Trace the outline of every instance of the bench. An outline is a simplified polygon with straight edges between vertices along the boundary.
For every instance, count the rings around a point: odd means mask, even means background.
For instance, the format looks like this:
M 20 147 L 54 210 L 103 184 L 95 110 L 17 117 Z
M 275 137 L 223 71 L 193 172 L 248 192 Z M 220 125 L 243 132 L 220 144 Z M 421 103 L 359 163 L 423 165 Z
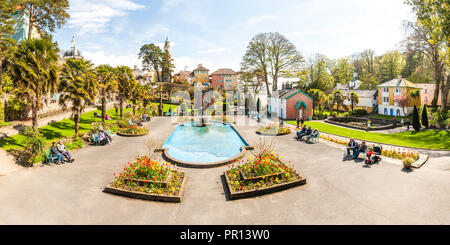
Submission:
M 49 149 L 48 148 L 45 152 L 45 162 L 48 163 L 54 164 L 54 160 L 58 159 L 58 157 L 57 156 L 53 156 L 51 153 L 51 150 Z

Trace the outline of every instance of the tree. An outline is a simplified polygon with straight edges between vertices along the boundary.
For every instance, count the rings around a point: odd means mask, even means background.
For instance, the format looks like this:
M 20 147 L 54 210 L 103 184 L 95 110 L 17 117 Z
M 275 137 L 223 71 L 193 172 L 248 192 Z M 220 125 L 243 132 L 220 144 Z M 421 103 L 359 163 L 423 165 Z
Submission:
M 43 38 L 41 39 L 35 39 L 25 40 L 21 42 L 16 53 L 15 53 L 11 67 L 11 77 L 15 85 L 16 86 L 24 89 L 30 97 L 30 101 L 32 101 L 32 117 L 33 125 L 36 129 L 38 125 L 38 111 L 42 108 L 42 104 L 46 102 L 49 96 L 45 96 L 51 92 L 55 92 L 59 81 L 59 73 L 57 64 L 58 58 L 58 51 L 56 43 L 52 43 L 52 40 L 48 38 Z
M 345 100 L 345 96 L 343 94 L 340 90 L 337 90 L 333 92 L 334 103 L 336 104 L 337 108 L 337 115 L 339 115 L 340 110 L 340 106 L 342 106 Z
M 321 95 L 323 92 L 321 90 L 317 89 L 310 89 L 308 92 L 308 93 L 313 99 L 313 115 L 315 115 L 315 111 L 316 107 L 318 104 L 320 100 Z
M 82 59 L 68 59 L 63 66 L 60 85 L 58 90 L 61 94 L 59 100 L 60 105 L 67 107 L 69 103 L 74 114 L 75 132 L 75 137 L 77 137 L 79 132 L 79 123 L 81 114 L 88 105 L 95 102 L 95 98 L 98 92 L 98 82 L 96 78 L 93 66 L 90 61 Z
M 272 91 L 278 90 L 278 77 L 284 77 L 292 71 L 297 71 L 300 67 L 304 60 L 300 53 L 292 43 L 285 37 L 276 31 L 275 33 L 267 33 L 268 41 L 268 53 L 270 68 L 270 74 L 272 78 Z
M 162 82 L 162 72 L 160 71 L 163 67 L 162 62 L 163 64 L 163 53 L 161 49 L 157 46 L 154 44 L 146 44 L 141 47 L 139 55 L 139 59 L 142 59 L 142 63 L 144 71 L 147 71 L 153 69 L 156 73 L 157 78 L 157 82 Z
M 403 55 L 399 52 L 397 51 L 390 51 L 385 53 L 382 57 L 380 61 L 381 78 L 382 82 L 390 80 L 397 77 L 397 75 L 400 75 L 405 65 L 405 59 Z
M 408 0 L 405 2 L 411 6 L 417 17 L 417 25 L 423 30 L 424 38 L 426 38 L 428 44 L 435 47 L 439 53 L 438 55 L 439 59 L 445 62 L 447 67 L 450 65 L 450 6 L 448 2 L 444 2 L 440 0 Z M 439 88 L 442 94 L 441 99 L 441 107 L 445 114 L 447 111 L 447 103 L 450 79 L 450 72 L 447 76 L 447 80 L 442 76 L 442 81 L 436 81 L 436 92 Z M 432 102 L 433 107 L 437 105 L 437 97 L 436 95 Z M 440 82 L 440 87 L 438 83 L 438 82 Z
M 337 64 L 336 71 L 335 71 L 333 76 L 336 83 L 344 84 L 348 84 L 349 81 L 352 81 L 354 68 L 349 58 L 345 57 L 343 58 L 338 59 Z
M 418 111 L 416 106 L 414 104 L 412 123 L 412 125 L 415 130 L 416 131 L 420 131 L 421 125 L 419 120 L 419 116 Z
M 335 105 L 334 100 L 335 102 L 333 94 L 329 94 L 325 96 L 324 101 L 326 105 L 327 105 L 331 116 L 333 115 L 334 103 Z
M 443 41 L 438 42 L 430 41 L 428 40 L 432 40 L 430 36 L 432 31 L 428 28 L 436 28 L 432 26 L 424 26 L 419 23 L 408 22 L 405 26 L 410 33 L 406 40 L 404 41 L 404 45 L 409 52 L 420 53 L 424 55 L 430 63 L 433 69 L 433 73 L 436 87 L 433 99 L 431 103 L 433 107 L 437 106 L 439 95 L 441 85 L 445 83 L 445 76 L 444 74 L 446 66 L 446 62 L 445 60 L 447 55 L 444 55 L 441 51 L 443 48 Z
M 269 53 L 269 39 L 267 33 L 260 33 L 252 38 L 247 47 L 246 53 L 244 54 L 243 59 L 241 63 L 241 71 L 253 72 L 257 71 L 260 72 L 262 79 L 266 85 L 267 94 L 270 98 L 271 92 L 269 88 L 269 79 L 268 68 L 270 60 Z
M 4 61 L 9 58 L 12 54 L 14 50 L 15 45 L 16 45 L 15 41 L 11 38 L 14 32 L 13 26 L 14 22 L 12 16 L 13 8 L 8 1 L 0 1 L 0 128 L 4 123 L 4 113 L 3 96 L 2 98 L 3 92 L 3 81 L 2 76 L 4 71 L 7 66 Z
M 150 103 L 154 97 L 154 91 L 150 85 L 148 84 L 146 84 L 143 86 L 143 90 L 141 100 L 143 105 L 144 111 Z
M 422 125 L 426 128 L 428 128 L 429 125 L 428 120 L 427 107 L 425 104 L 422 111 Z
M 325 92 L 330 92 L 334 85 L 334 77 L 330 73 L 329 69 L 328 69 L 330 61 L 327 57 L 321 54 L 315 54 L 311 59 L 310 57 L 308 61 L 309 77 L 309 82 L 308 89 L 317 89 L 321 90 Z
M 406 115 L 405 108 L 407 106 L 408 102 L 408 96 L 406 95 L 396 95 L 394 98 L 394 102 L 398 104 L 398 106 L 402 107 L 403 113 L 405 115 Z
M 144 92 L 144 88 L 141 84 L 137 83 L 136 83 L 135 87 L 132 92 L 130 98 L 129 98 L 132 103 L 133 116 L 137 115 L 136 114 L 136 107 L 139 103 L 140 102 L 142 97 L 143 97 Z
M 256 105 L 257 109 L 256 107 L 258 114 L 260 113 L 260 108 L 261 104 L 260 103 L 260 98 L 258 98 L 257 101 Z
M 349 100 L 350 98 L 351 107 L 352 113 L 354 109 L 354 107 L 355 105 L 359 103 L 359 98 L 358 94 L 353 91 L 350 93 L 350 97 Z
M 33 28 L 37 28 L 41 33 L 45 30 L 52 32 L 58 27 L 59 29 L 70 17 L 68 12 L 69 8 L 69 4 L 68 0 L 48 0 L 44 1 L 40 0 L 12 0 L 13 6 L 21 6 L 27 15 L 29 20 L 28 26 L 29 28 L 28 35 L 28 39 L 31 39 L 32 33 Z
M 105 122 L 106 112 L 106 101 L 113 98 L 118 88 L 118 84 L 116 74 L 113 67 L 112 67 L 108 65 L 99 65 L 95 70 L 96 75 L 98 80 L 99 94 L 100 100 L 101 98 L 102 108 L 102 122 L 104 123 Z
M 126 100 L 131 98 L 137 83 L 135 79 L 131 68 L 127 66 L 118 66 L 116 69 L 116 74 L 118 82 L 118 92 L 120 111 L 120 117 L 122 120 L 123 116 L 123 105 Z

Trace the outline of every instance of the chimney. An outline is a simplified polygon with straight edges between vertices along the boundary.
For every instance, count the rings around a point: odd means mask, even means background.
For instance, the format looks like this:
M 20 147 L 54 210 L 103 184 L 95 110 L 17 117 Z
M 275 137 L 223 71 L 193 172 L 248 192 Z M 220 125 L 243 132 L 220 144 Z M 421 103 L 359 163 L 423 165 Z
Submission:
M 398 81 L 401 82 L 402 80 L 402 75 L 398 75 Z

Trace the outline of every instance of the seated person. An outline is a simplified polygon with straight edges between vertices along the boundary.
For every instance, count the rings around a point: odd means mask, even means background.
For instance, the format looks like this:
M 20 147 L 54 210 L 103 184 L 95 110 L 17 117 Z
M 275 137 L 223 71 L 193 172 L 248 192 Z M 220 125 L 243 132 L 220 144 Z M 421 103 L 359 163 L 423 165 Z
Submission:
M 354 153 L 357 148 L 358 150 L 358 144 L 354 139 L 350 139 L 349 144 L 347 146 L 347 155 L 350 155 L 350 150 L 354 151 L 352 152 Z
M 312 133 L 312 134 L 307 136 L 306 142 L 309 142 L 310 139 L 313 138 L 317 137 L 319 133 L 318 129 L 316 127 Z
M 101 117 L 95 110 L 94 112 L 94 117 L 98 118 L 102 118 Z
M 305 134 L 306 134 L 307 129 L 307 125 L 304 125 L 301 130 L 296 132 L 297 136 L 297 139 L 301 139 L 301 137 Z
M 105 118 L 105 120 L 112 120 L 109 115 L 106 115 Z
M 359 147 L 358 147 L 353 151 L 353 155 L 352 159 L 356 159 L 358 158 L 360 153 L 362 152 L 365 153 L 367 149 L 367 146 L 365 142 L 363 141 Z
M 300 140 L 305 136 L 310 136 L 311 135 L 313 130 L 312 131 L 311 126 L 309 126 L 308 129 L 307 129 L 305 134 L 301 135 Z
M 150 121 L 150 119 L 147 115 L 147 114 L 144 113 L 142 116 L 142 120 L 149 121 Z
M 57 148 L 60 153 L 67 159 L 67 162 L 73 162 L 74 160 L 71 155 L 69 151 L 68 151 L 66 146 L 63 143 L 61 139 L 60 139 L 57 145 Z
M 63 159 L 63 155 L 61 154 L 56 146 L 55 142 L 52 142 L 51 151 L 52 158 L 53 157 L 57 157 L 57 162 L 55 163 L 59 164 L 62 163 Z
M 137 120 L 134 118 L 132 120 L 133 124 L 140 126 L 142 126 L 142 123 Z
M 109 143 L 108 137 L 106 135 L 103 130 L 100 130 L 98 134 L 98 137 L 101 145 L 105 145 L 105 144 Z

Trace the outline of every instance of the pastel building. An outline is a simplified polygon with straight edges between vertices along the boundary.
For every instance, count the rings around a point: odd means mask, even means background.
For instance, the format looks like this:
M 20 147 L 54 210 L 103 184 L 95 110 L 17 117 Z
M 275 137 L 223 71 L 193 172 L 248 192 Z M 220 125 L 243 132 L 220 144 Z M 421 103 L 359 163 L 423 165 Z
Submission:
M 297 117 L 302 118 L 305 120 L 312 120 L 312 109 L 313 99 L 304 92 L 300 90 L 281 90 L 273 93 L 268 102 L 268 110 L 272 116 L 276 116 L 283 120 L 296 120 Z
M 431 105 L 433 99 L 436 88 L 436 84 L 434 83 L 416 83 L 416 85 L 420 88 L 421 102 L 422 105 Z M 437 104 L 438 105 L 440 106 L 442 103 L 442 91 L 439 91 L 439 94 Z M 450 100 L 448 100 L 446 105 L 450 105 Z M 450 90 L 447 97 L 448 98 L 450 98 Z
M 201 65 L 203 64 L 199 64 L 198 67 L 199 68 L 194 69 L 190 76 L 192 77 L 193 82 L 199 82 L 203 85 L 205 84 L 209 84 L 209 70 L 206 68 Z
M 353 91 L 359 96 L 359 101 L 355 106 L 354 104 L 354 109 L 363 109 L 370 113 L 377 107 L 378 101 L 378 94 L 376 89 L 370 90 L 363 90 L 359 88 L 362 82 L 357 79 L 357 73 L 354 74 L 354 79 L 347 84 L 343 84 L 337 83 L 335 89 L 341 91 L 346 98 L 344 101 L 344 104 L 347 109 L 351 109 L 351 103 L 350 96 Z M 334 107 L 337 109 L 337 106 Z
M 212 73 L 211 82 L 213 89 L 218 89 L 227 91 L 229 90 L 233 90 L 233 91 L 237 90 L 237 73 L 231 69 L 226 68 L 224 69 L 220 69 Z
M 405 116 L 411 114 L 413 110 L 414 105 L 420 105 L 421 103 L 420 94 L 418 98 L 410 98 L 410 92 L 417 89 L 421 89 L 417 85 L 404 79 L 400 75 L 397 79 L 393 79 L 377 86 L 378 92 L 378 113 L 380 114 L 394 116 Z M 395 97 L 400 95 L 408 97 L 407 105 L 403 108 L 395 101 Z
M 179 73 L 175 74 L 174 79 L 175 82 L 181 83 L 185 83 L 192 84 L 193 80 L 190 75 L 193 72 L 187 71 L 180 71 Z

